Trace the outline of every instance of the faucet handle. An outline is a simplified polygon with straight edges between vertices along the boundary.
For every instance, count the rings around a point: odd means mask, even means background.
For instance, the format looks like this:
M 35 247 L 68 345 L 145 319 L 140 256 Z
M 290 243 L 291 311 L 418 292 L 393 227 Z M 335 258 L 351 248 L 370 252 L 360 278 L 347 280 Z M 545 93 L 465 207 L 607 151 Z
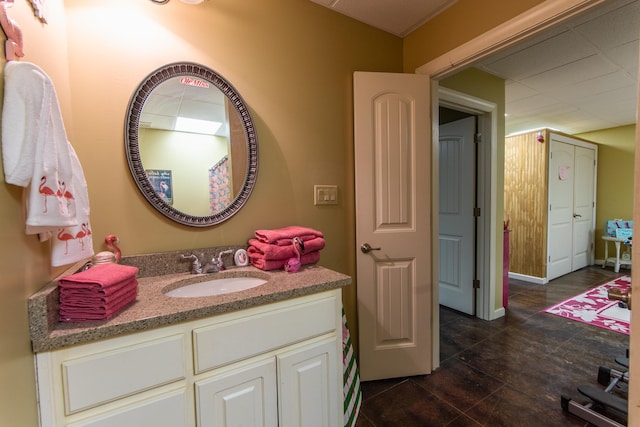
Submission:
M 216 262 L 216 264 L 220 270 L 225 270 L 226 268 L 224 264 L 224 260 L 222 258 L 223 255 L 228 254 L 232 254 L 233 252 L 233 250 L 229 249 L 230 250 L 225 250 L 220 252 L 218 255 Z
M 202 273 L 202 265 L 200 260 L 195 254 L 191 254 L 187 255 L 181 254 L 182 259 L 191 259 L 192 261 L 192 269 L 191 273 L 194 274 L 198 274 Z

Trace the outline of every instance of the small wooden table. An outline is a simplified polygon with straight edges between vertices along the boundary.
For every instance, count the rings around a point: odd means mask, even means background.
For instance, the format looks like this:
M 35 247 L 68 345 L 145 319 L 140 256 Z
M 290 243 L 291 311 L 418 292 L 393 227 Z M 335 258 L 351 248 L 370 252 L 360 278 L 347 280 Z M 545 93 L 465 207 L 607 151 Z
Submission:
M 631 259 L 620 259 L 620 249 L 621 245 L 626 239 L 622 238 L 618 238 L 610 236 L 602 236 L 602 238 L 605 242 L 605 257 L 603 263 L 603 269 L 608 263 L 612 263 L 614 266 L 614 270 L 617 274 L 619 272 L 620 266 L 629 266 L 629 269 L 632 263 Z M 609 258 L 608 255 L 609 242 L 614 242 L 616 251 L 616 256 Z

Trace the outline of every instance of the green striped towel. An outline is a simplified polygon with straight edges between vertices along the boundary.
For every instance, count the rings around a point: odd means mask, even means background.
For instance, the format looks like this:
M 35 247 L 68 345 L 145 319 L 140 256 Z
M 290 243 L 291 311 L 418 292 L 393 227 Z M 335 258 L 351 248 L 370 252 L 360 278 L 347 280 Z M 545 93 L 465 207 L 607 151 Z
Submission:
M 358 369 L 356 359 L 354 354 L 346 317 L 344 307 L 342 308 L 343 330 L 343 361 L 344 387 L 343 391 L 344 395 L 344 423 L 345 427 L 351 427 L 355 426 L 361 404 L 362 396 Z

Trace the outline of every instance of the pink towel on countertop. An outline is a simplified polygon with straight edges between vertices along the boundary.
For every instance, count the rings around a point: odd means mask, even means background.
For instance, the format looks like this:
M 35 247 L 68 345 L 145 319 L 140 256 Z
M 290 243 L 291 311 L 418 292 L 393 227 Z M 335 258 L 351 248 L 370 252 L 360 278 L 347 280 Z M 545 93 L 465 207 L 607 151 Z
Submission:
M 262 242 L 284 246 L 291 245 L 293 237 L 297 237 L 304 241 L 312 240 L 317 237 L 324 237 L 323 233 L 317 230 L 308 227 L 298 226 L 290 226 L 278 229 L 264 229 L 256 230 L 254 233 L 257 239 Z
M 255 267 L 265 271 L 272 270 L 283 269 L 288 259 L 276 260 L 268 260 L 254 254 L 254 256 L 249 255 L 250 262 Z M 317 263 L 320 259 L 320 251 L 314 251 L 302 255 L 300 259 L 301 265 L 313 264 Z
M 255 239 L 250 239 L 248 242 L 249 246 L 247 251 L 250 256 L 253 254 L 257 257 L 258 255 L 267 260 L 287 260 L 290 258 L 298 257 L 292 243 L 292 244 L 285 246 L 274 244 L 265 243 Z M 301 255 L 315 251 L 319 251 L 325 247 L 325 240 L 321 237 L 316 237 L 310 240 L 304 241 L 304 251 L 300 250 Z
M 135 267 L 116 264 L 101 264 L 82 272 L 62 277 L 58 280 L 59 290 L 59 322 L 77 322 L 91 320 L 106 320 L 112 317 L 136 299 L 138 283 L 136 276 L 139 270 Z
M 116 286 L 136 277 L 139 268 L 117 264 L 101 264 L 79 273 L 61 277 L 58 282 L 60 287 L 67 287 L 84 288 L 96 290 L 104 290 L 112 286 Z
M 122 302 L 122 300 L 130 300 L 132 296 L 135 298 L 137 295 L 137 287 L 122 288 L 122 291 L 117 293 L 106 299 L 98 297 L 96 298 L 91 298 L 76 296 L 67 297 L 63 302 L 61 299 L 61 308 L 65 310 L 78 310 L 80 309 L 91 310 L 98 309 L 96 310 L 111 308 L 119 306 Z
M 97 303 L 108 304 L 118 299 L 124 294 L 137 290 L 138 283 L 136 279 L 131 279 L 118 285 L 111 286 L 103 290 L 69 287 L 61 287 L 59 291 L 60 299 L 61 304 L 77 304 L 81 302 L 88 304 L 96 305 Z
M 126 307 L 135 301 L 137 294 L 137 290 L 134 289 L 121 296 L 118 300 L 114 300 L 111 304 L 85 307 L 83 306 L 61 306 L 59 312 L 59 322 L 77 322 L 95 320 L 107 320 L 113 317 Z

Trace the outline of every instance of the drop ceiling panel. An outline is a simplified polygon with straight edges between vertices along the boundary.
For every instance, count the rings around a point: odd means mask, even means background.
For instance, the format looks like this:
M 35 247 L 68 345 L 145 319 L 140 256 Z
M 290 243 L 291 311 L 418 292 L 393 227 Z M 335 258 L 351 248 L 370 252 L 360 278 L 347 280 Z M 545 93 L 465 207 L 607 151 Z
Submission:
M 537 114 L 547 111 L 554 106 L 558 104 L 557 100 L 553 98 L 539 94 L 533 96 L 521 99 L 517 101 L 511 102 L 508 105 L 508 116 L 519 116 L 521 117 L 533 112 Z
M 575 29 L 600 50 L 606 50 L 637 40 L 640 26 L 640 21 L 637 4 L 631 3 L 618 8 L 593 20 L 577 26 Z
M 562 23 L 476 63 L 475 67 L 505 79 L 506 123 L 507 134 L 543 127 L 549 127 L 568 133 L 578 133 L 635 123 L 638 62 L 638 36 L 640 32 L 640 0 L 607 0 L 601 4 Z M 404 37 L 417 27 L 456 2 L 456 0 L 310 0 L 318 4 L 396 35 Z
M 637 40 L 635 40 L 607 51 L 607 57 L 614 63 L 621 67 L 630 77 L 637 76 L 638 70 L 638 53 L 640 47 Z
M 505 89 L 509 94 L 509 98 L 510 102 L 514 102 L 522 99 L 531 97 L 539 93 L 533 89 L 513 80 L 508 80 L 505 85 Z
M 615 72 L 618 68 L 598 55 L 594 55 L 589 57 L 567 64 L 521 80 L 522 83 L 534 89 L 542 92 L 555 90 L 557 88 L 577 84 L 577 83 L 587 81 Z
M 329 8 L 335 11 L 398 36 L 403 37 L 445 9 L 458 1 L 456 0 L 332 0 L 310 0 L 313 2 Z
M 553 90 L 544 90 L 543 93 L 546 93 L 558 100 L 567 99 L 574 99 L 578 100 L 587 94 L 596 95 L 623 88 L 626 90 L 636 84 L 624 71 L 619 70 L 614 72 L 588 80 L 583 80 L 571 85 L 566 85 L 562 87 L 553 88 Z
M 485 70 L 495 75 L 517 80 L 541 73 L 598 53 L 595 48 L 585 42 L 582 38 L 571 31 L 565 31 L 560 34 L 529 47 L 492 62 L 483 61 Z

